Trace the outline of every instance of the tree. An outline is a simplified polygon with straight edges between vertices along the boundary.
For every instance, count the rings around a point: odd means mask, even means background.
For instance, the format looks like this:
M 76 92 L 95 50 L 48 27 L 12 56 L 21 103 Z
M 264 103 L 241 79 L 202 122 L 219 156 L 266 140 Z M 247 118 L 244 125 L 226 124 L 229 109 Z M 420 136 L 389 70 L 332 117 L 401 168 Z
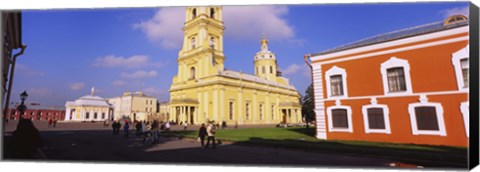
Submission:
M 307 120 L 307 123 L 313 120 L 315 120 L 315 115 L 313 101 L 313 87 L 311 83 L 310 86 L 306 89 L 305 94 L 302 99 L 302 114 L 305 119 L 306 122 Z

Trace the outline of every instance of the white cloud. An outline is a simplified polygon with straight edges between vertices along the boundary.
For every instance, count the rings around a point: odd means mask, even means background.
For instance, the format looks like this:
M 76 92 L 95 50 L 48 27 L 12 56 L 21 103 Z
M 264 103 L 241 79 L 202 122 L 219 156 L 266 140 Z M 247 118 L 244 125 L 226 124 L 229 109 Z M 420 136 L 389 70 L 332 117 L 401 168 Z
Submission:
M 285 69 L 281 69 L 282 73 L 283 74 L 288 75 L 297 73 L 300 69 L 301 71 L 301 69 L 300 65 L 294 64 L 292 64 Z
M 138 79 L 144 78 L 148 78 L 157 76 L 157 72 L 153 70 L 151 71 L 147 71 L 139 70 L 141 71 L 137 71 L 133 73 L 122 73 L 121 76 L 125 78 Z
M 309 67 L 305 64 L 301 65 L 295 64 L 291 64 L 285 69 L 280 69 L 282 72 L 282 74 L 287 75 L 294 77 L 296 76 L 294 75 L 300 74 L 304 76 L 305 77 L 310 78 L 311 76 L 311 72 Z
M 22 64 L 16 64 L 16 69 L 19 74 L 23 74 L 28 76 L 39 77 L 44 76 L 45 74 L 44 72 L 38 71 L 35 70 L 26 65 Z
M 79 83 L 70 83 L 69 85 L 69 89 L 72 90 L 79 90 L 84 88 L 85 86 L 86 85 L 82 82 L 77 82 Z
M 445 19 L 453 15 L 457 15 L 459 14 L 464 15 L 468 17 L 469 13 L 469 6 L 464 6 L 466 7 L 459 7 L 448 9 L 441 12 L 444 13 L 444 17 Z
M 287 20 L 283 17 L 288 14 L 288 8 L 285 6 L 229 6 L 223 7 L 223 16 L 224 26 L 226 27 L 225 34 L 235 39 L 250 39 L 259 40 L 264 32 L 269 40 L 286 40 L 294 44 L 300 44 L 304 42 L 295 38 L 294 31 L 294 27 L 288 24 Z M 133 24 L 133 28 L 142 30 L 150 40 L 155 43 L 159 43 L 163 48 L 170 49 L 180 48 L 182 46 L 183 38 L 183 33 L 182 28 L 185 21 L 185 8 L 173 7 L 159 9 L 152 18 L 142 22 Z
M 251 38 L 260 40 L 262 34 L 265 33 L 267 37 L 267 39 L 271 40 L 294 39 L 294 30 L 293 26 L 289 25 L 287 21 L 284 16 L 288 14 L 288 8 L 285 6 L 277 6 L 265 5 L 263 6 L 228 6 L 223 8 L 224 20 L 226 28 L 225 34 L 233 37 L 239 39 Z
M 112 83 L 114 86 L 121 86 L 125 85 L 125 81 L 119 80 L 117 80 Z
M 159 43 L 163 48 L 170 49 L 178 48 L 182 46 L 183 33 L 182 29 L 181 29 L 185 19 L 185 14 L 184 12 L 185 8 L 181 7 L 171 7 L 159 9 L 153 17 L 149 20 L 134 24 L 132 28 L 142 30 L 152 42 Z
M 149 56 L 143 55 L 136 55 L 129 57 L 124 57 L 112 55 L 107 55 L 109 56 L 101 57 L 95 59 L 95 63 L 92 64 L 92 66 L 97 67 L 120 67 L 135 68 L 148 66 L 152 66 L 159 67 L 163 66 L 163 63 L 159 62 L 151 62 L 151 58 Z
M 30 96 L 39 98 L 37 97 L 48 97 L 52 95 L 53 91 L 52 91 L 47 88 L 32 88 L 28 90 L 29 97 Z
M 164 90 L 159 89 L 154 87 L 149 87 L 147 88 L 146 88 L 142 90 L 146 95 L 153 96 L 157 96 L 157 97 L 164 94 L 165 93 L 167 92 Z

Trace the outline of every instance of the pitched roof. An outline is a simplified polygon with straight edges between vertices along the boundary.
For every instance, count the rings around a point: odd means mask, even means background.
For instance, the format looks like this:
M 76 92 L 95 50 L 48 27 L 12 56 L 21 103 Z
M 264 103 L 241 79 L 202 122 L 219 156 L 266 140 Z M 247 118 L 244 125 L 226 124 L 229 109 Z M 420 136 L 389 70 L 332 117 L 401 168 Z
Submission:
M 107 103 L 107 101 L 103 98 L 98 96 L 86 95 L 74 101 L 68 101 L 66 102 L 66 106 L 95 106 L 106 107 L 110 107 L 111 105 Z
M 417 26 L 385 33 L 366 38 L 361 40 L 350 43 L 343 45 L 330 49 L 317 53 L 311 55 L 321 55 L 328 54 L 354 48 L 371 45 L 394 40 L 415 36 L 445 30 L 451 29 L 459 27 L 469 25 L 469 20 L 463 20 L 465 21 L 460 21 L 453 23 L 448 24 L 444 24 L 444 21 L 440 21 L 432 23 Z

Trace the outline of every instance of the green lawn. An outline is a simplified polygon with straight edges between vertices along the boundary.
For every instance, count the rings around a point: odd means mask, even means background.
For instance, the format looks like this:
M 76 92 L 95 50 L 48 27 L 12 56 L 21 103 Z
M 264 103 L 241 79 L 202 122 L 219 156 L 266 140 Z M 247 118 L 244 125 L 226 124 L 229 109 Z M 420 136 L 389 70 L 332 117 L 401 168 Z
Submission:
M 461 147 L 434 146 L 426 145 L 402 144 L 386 143 L 359 141 L 330 141 L 318 140 L 308 133 L 313 133 L 314 129 L 310 127 L 310 132 L 307 132 L 306 128 L 257 128 L 235 129 L 223 129 L 217 130 L 216 139 L 234 142 L 234 144 L 250 144 L 273 147 L 281 147 L 333 153 L 356 154 L 386 158 L 402 161 L 402 162 L 419 163 L 425 166 L 436 166 L 441 165 L 456 167 L 462 166 L 467 164 L 467 148 Z M 162 134 L 179 137 L 197 138 L 198 131 L 169 131 Z

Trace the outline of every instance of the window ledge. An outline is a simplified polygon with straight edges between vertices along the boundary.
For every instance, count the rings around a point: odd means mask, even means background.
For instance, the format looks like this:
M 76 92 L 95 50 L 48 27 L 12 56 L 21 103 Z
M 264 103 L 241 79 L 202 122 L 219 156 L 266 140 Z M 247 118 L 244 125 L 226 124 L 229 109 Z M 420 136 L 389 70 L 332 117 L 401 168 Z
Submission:
M 347 129 L 343 128 L 331 128 L 330 127 L 329 132 L 346 132 L 353 133 L 353 130 L 350 128 L 345 128 Z
M 446 136 L 446 133 L 442 133 L 441 131 L 427 130 L 422 130 L 420 131 L 421 130 L 414 132 L 413 135 L 435 135 L 442 136 Z
M 366 134 L 372 134 L 370 133 L 377 134 L 391 134 L 391 132 L 385 129 L 368 129 L 366 132 Z

